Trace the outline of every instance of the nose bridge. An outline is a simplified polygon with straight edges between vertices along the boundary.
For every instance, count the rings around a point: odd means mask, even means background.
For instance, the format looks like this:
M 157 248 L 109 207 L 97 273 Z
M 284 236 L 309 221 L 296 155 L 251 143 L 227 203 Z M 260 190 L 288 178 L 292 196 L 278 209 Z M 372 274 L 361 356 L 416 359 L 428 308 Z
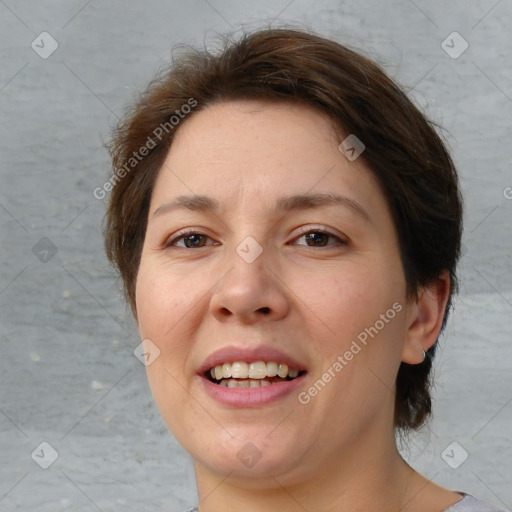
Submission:
M 224 284 L 227 288 L 228 293 L 237 293 L 241 300 L 255 299 L 264 297 L 266 288 L 271 285 L 271 279 L 269 279 L 270 252 L 268 247 L 264 248 L 253 236 L 246 236 L 235 248 L 229 258 L 229 262 L 231 270 Z
M 223 277 L 215 288 L 211 301 L 212 312 L 219 319 L 225 319 L 229 317 L 237 317 L 244 322 L 255 321 L 263 316 L 274 319 L 280 318 L 288 312 L 288 301 L 281 286 L 275 278 L 271 269 L 272 263 L 272 252 L 269 248 L 262 245 L 252 236 L 246 236 L 234 249 L 228 256 L 229 272 Z

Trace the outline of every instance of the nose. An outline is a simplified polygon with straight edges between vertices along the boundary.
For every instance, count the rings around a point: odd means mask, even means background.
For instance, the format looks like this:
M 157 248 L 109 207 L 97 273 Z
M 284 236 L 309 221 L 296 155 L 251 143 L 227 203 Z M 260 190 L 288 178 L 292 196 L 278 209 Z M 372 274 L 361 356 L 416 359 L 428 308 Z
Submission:
M 214 317 L 221 322 L 236 321 L 246 325 L 250 325 L 260 322 L 267 322 L 276 321 L 283 318 L 288 314 L 290 307 L 286 284 L 279 278 L 276 268 L 271 268 L 264 251 L 255 261 L 248 263 L 235 253 L 231 261 L 231 267 L 214 289 L 210 303 L 210 310 Z

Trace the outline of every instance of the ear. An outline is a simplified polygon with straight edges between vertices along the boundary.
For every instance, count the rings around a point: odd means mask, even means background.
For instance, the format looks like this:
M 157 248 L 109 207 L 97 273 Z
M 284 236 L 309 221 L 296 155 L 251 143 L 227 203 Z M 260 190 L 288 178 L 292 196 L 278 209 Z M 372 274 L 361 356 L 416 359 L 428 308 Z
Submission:
M 424 354 L 436 341 L 439 335 L 441 329 L 446 307 L 450 292 L 450 278 L 448 272 L 443 272 L 438 278 L 429 285 L 419 291 L 418 298 L 411 301 L 407 309 L 407 322 L 406 326 L 407 330 L 404 343 L 402 357 L 402 361 L 409 364 L 419 364 L 423 362 L 424 358 Z

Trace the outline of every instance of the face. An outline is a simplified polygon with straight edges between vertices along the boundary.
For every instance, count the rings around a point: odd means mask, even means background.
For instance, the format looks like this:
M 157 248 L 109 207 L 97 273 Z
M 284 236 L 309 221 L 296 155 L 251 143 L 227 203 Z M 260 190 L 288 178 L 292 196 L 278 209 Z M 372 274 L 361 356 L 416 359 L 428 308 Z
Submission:
M 250 479 L 252 485 L 272 474 L 282 482 L 297 482 L 314 472 L 336 469 L 339 462 L 382 447 L 382 437 L 393 435 L 394 382 L 400 362 L 406 327 L 405 283 L 396 232 L 387 203 L 377 181 L 360 158 L 350 162 L 337 147 L 346 135 L 338 134 L 327 117 L 304 106 L 243 101 L 214 105 L 193 115 L 180 128 L 153 189 L 136 290 L 137 317 L 141 338 L 161 352 L 147 368 L 150 386 L 160 412 L 175 437 L 193 457 L 201 471 Z M 216 380 L 211 378 L 210 368 L 217 366 Z

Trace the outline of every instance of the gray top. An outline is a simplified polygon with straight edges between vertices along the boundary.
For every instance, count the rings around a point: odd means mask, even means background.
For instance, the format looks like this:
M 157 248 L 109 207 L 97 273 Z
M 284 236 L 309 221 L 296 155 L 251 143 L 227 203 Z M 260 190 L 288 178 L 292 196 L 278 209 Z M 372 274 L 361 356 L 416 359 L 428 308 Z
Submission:
M 443 512 L 506 512 L 502 509 L 500 509 L 486 502 L 477 499 L 470 495 L 460 492 L 460 494 L 464 496 L 463 499 L 457 502 L 453 505 Z
M 507 512 L 502 509 L 500 509 L 486 502 L 477 499 L 472 496 L 465 493 L 459 492 L 463 497 L 462 499 L 444 511 L 441 512 Z M 190 508 L 185 512 L 198 512 L 198 508 Z

